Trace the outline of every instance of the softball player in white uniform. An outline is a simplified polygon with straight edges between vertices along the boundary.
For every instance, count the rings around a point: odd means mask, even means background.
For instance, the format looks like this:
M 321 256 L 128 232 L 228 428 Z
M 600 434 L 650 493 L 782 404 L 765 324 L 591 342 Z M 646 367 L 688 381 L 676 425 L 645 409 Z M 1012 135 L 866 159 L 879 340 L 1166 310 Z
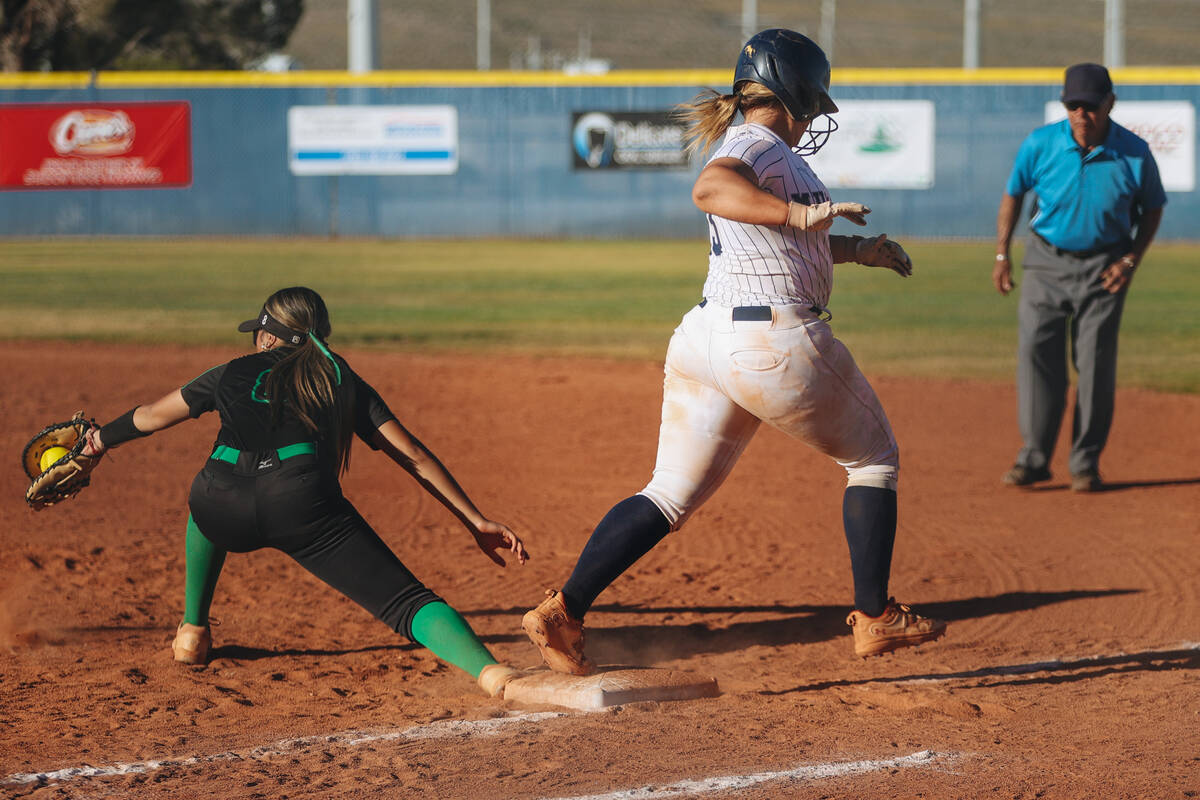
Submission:
M 900 246 L 885 237 L 829 236 L 828 229 L 837 215 L 863 226 L 869 209 L 857 203 L 831 203 L 827 190 L 802 157 L 817 151 L 835 127 L 828 115 L 838 110 L 828 94 L 829 62 L 816 44 L 795 32 L 773 29 L 755 35 L 741 50 L 731 95 L 703 94 L 686 109 L 693 148 L 707 147 L 724 137 L 696 181 L 692 198 L 709 219 L 711 251 L 702 302 L 684 316 L 667 349 L 660 441 L 652 480 L 641 492 L 617 504 L 595 529 L 566 584 L 524 617 L 523 626 L 551 668 L 582 675 L 595 669 L 583 651 L 582 618 L 598 594 L 671 530 L 677 530 L 720 486 L 763 421 L 827 454 L 848 472 L 843 504 L 844 525 L 851 556 L 856 608 L 849 616 L 858 656 L 873 655 L 939 638 L 946 623 L 924 618 L 889 597 L 887 588 L 895 529 L 899 453 L 891 428 L 875 393 L 827 322 L 834 263 L 850 261 L 887 268 L 907 277 L 912 264 Z M 811 122 L 821 117 L 830 123 L 824 131 L 810 131 Z M 746 124 L 731 125 L 740 111 Z

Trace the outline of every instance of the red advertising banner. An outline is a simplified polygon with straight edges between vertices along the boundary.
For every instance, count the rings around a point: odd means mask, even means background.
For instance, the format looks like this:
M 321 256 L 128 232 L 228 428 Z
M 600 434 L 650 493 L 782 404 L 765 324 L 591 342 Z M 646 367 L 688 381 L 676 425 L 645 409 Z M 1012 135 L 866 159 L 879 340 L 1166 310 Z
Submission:
M 28 104 L 0 105 L 0 189 L 182 188 L 191 184 L 190 105 L 186 102 L 138 103 L 84 103 L 73 104 Z

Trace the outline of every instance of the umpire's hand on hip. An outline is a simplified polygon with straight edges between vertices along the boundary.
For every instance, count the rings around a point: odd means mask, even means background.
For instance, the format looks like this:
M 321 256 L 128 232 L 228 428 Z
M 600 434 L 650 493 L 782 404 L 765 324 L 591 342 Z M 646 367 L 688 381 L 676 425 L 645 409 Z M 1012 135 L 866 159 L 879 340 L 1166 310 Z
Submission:
M 1128 287 L 1132 280 L 1133 274 L 1137 267 L 1137 262 L 1132 255 L 1126 255 L 1119 260 L 1109 265 L 1102 274 L 1102 286 L 1112 294 L 1116 294 Z

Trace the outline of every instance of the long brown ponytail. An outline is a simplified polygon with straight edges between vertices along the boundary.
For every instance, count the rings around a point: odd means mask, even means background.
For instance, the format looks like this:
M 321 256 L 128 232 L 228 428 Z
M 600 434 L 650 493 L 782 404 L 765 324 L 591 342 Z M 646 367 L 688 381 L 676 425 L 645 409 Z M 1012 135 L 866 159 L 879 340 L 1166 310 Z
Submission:
M 688 154 L 706 152 L 725 135 L 728 128 L 732 126 L 739 112 L 743 113 L 753 108 L 780 103 L 779 99 L 767 88 L 759 84 L 747 81 L 739 84 L 731 94 L 721 94 L 711 89 L 704 90 L 689 103 L 677 105 L 674 117 L 690 124 L 685 136 Z
M 272 424 L 279 425 L 287 414 L 293 416 L 315 435 L 328 434 L 324 439 L 334 444 L 339 474 L 349 469 L 350 447 L 354 429 L 353 407 L 338 402 L 338 387 L 343 379 L 348 379 L 324 342 L 332 331 L 328 311 L 321 295 L 307 287 L 292 287 L 275 291 L 263 305 L 269 314 L 289 329 L 306 334 L 270 371 L 265 381 L 266 396 L 271 399 Z M 332 429 L 326 432 L 321 429 L 322 420 L 327 420 Z

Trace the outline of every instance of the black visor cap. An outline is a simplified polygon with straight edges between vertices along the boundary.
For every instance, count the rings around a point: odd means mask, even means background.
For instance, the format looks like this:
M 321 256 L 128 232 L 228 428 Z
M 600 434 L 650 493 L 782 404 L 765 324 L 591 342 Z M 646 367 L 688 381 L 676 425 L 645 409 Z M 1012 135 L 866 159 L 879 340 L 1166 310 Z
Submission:
M 264 306 L 257 318 L 245 321 L 238 325 L 238 332 L 253 332 L 259 330 L 263 330 L 292 345 L 298 345 L 304 339 L 304 334 L 288 328 L 270 315 Z

